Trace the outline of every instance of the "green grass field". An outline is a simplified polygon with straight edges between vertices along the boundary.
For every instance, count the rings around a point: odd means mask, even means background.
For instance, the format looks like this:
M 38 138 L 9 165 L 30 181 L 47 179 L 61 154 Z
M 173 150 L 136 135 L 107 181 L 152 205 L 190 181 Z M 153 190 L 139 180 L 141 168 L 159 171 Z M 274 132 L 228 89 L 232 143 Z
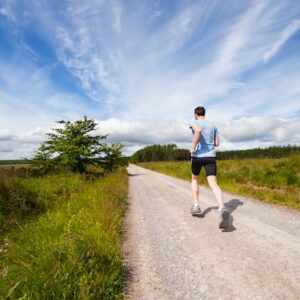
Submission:
M 23 179 L 12 176 L 0 175 L 0 222 L 1 226 L 0 257 L 0 299 L 121 299 L 123 295 L 124 270 L 121 249 L 123 238 L 123 223 L 127 202 L 128 179 L 126 169 L 124 168 L 99 179 L 87 179 L 83 175 L 65 174 Z
M 249 196 L 264 201 L 272 203 L 281 204 L 293 208 L 300 209 L 300 155 L 294 155 L 288 158 L 272 159 L 239 159 L 218 161 L 218 181 L 222 189 L 242 195 Z M 191 176 L 190 166 L 190 162 L 157 162 L 153 163 L 140 163 L 141 166 L 156 171 L 180 178 L 186 180 L 190 180 Z M 204 169 L 201 171 L 200 185 L 206 182 Z

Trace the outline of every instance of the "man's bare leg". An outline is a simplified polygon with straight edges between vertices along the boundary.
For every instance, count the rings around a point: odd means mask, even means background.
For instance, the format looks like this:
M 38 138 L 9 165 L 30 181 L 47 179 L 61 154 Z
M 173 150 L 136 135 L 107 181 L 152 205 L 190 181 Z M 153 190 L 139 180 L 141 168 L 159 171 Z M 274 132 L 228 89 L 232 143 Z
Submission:
M 191 210 L 191 212 L 192 216 L 199 215 L 201 214 L 201 210 L 198 202 L 199 196 L 198 176 L 192 174 L 192 183 L 193 199 L 194 204 Z
M 193 195 L 193 204 L 195 205 L 199 204 L 198 199 L 199 201 L 199 194 L 198 177 L 200 177 L 192 174 L 192 183 L 191 183 Z
M 207 175 L 207 180 L 209 185 L 212 190 L 214 195 L 217 200 L 219 205 L 219 209 L 220 209 L 224 208 L 224 204 L 222 194 L 222 192 L 217 182 L 216 176 L 212 175 L 208 176 Z
M 230 217 L 229 219 L 230 213 L 224 205 L 222 194 L 222 192 L 220 188 L 217 183 L 216 176 L 212 175 L 209 176 L 207 176 L 207 180 L 219 204 L 220 219 L 219 226 L 220 229 L 225 229 L 229 228 L 230 224 Z

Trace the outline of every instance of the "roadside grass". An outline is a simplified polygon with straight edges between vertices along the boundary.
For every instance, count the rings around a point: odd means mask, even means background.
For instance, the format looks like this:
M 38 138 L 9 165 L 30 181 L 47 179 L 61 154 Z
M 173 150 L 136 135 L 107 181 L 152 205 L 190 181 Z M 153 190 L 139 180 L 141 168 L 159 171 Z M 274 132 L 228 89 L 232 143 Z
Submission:
M 26 179 L 18 176 L 11 172 L 1 171 L 0 176 L 0 232 L 5 232 L 16 226 L 19 226 L 29 221 L 50 209 L 58 208 L 63 203 L 70 198 L 71 195 L 78 192 L 82 178 L 78 175 L 62 174 L 53 176 L 53 175 L 41 177 L 33 177 Z
M 122 169 L 98 179 L 88 179 L 81 175 L 70 174 L 52 175 L 38 178 L 20 179 L 8 179 L 14 182 L 4 183 L 1 177 L 1 184 L 14 190 L 17 199 L 23 199 L 18 209 L 20 215 L 15 216 L 12 208 L 10 217 L 15 221 L 5 223 L 6 218 L 2 222 L 5 229 L 1 232 L 0 253 L 0 299 L 121 299 L 123 295 L 123 287 L 124 271 L 121 248 L 123 237 L 123 221 L 127 203 L 128 179 L 126 169 Z M 36 204 L 37 210 L 26 204 L 29 198 Z M 29 207 L 26 212 L 21 212 L 24 207 Z M 11 200 L 12 203 L 19 202 Z
M 293 208 L 300 209 L 300 155 L 294 155 L 288 158 L 272 159 L 244 159 L 220 160 L 217 162 L 218 168 L 218 181 L 222 189 L 245 196 L 249 196 L 260 200 L 272 203 L 281 204 Z M 187 180 L 191 180 L 190 162 L 153 162 L 149 163 L 140 163 L 139 165 L 146 168 L 172 176 Z M 203 169 L 200 178 L 200 184 L 207 184 Z

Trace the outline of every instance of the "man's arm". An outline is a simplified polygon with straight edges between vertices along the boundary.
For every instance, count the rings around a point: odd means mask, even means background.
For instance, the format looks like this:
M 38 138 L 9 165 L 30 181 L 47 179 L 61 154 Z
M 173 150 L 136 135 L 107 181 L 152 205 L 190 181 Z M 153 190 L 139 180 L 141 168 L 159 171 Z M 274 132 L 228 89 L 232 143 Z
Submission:
M 217 147 L 219 146 L 219 138 L 217 129 L 215 127 L 214 141 L 214 146 Z
M 192 125 L 194 126 L 191 126 L 194 132 L 194 136 L 192 145 L 190 151 L 190 152 L 192 155 L 195 151 L 197 145 L 199 141 L 201 133 L 201 129 L 196 125 Z
M 219 145 L 219 137 L 216 135 L 214 139 L 214 146 L 218 147 Z

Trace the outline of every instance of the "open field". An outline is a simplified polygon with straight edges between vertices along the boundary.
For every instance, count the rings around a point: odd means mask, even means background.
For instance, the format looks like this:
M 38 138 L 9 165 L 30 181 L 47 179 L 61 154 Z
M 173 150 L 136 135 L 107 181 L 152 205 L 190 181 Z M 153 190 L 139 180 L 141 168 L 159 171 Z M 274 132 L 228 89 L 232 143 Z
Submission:
M 225 190 L 239 194 L 252 197 L 264 201 L 272 203 L 281 204 L 293 208 L 300 209 L 300 155 L 294 155 L 288 158 L 272 159 L 244 159 L 224 160 L 218 161 L 218 181 L 221 187 Z M 144 163 L 138 164 L 143 167 L 169 175 L 190 181 L 191 174 L 190 167 L 190 162 L 154 162 L 152 163 Z M 204 170 L 202 170 L 200 184 L 205 184 Z
M 1 226 L 0 257 L 0 274 L 1 278 L 0 293 L 0 299 L 118 299 L 123 297 L 123 284 L 124 272 L 121 249 L 123 238 L 123 219 L 127 204 L 128 176 L 124 168 L 101 178 L 93 179 L 87 179 L 84 175 L 64 174 L 24 179 L 11 176 L 2 175 L 0 179 L 0 221 Z
M 5 170 L 14 169 L 21 168 L 25 168 L 31 166 L 31 164 L 0 164 L 0 169 Z

